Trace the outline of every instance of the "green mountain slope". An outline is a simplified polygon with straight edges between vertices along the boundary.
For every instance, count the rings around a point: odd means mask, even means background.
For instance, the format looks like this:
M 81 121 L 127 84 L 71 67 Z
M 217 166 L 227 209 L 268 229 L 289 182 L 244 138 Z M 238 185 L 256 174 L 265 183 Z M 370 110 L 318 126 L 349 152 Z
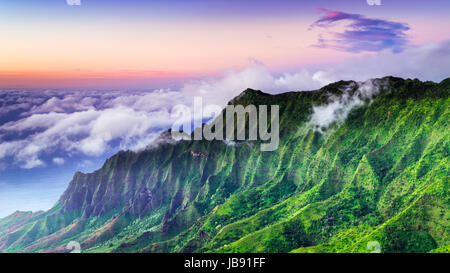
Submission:
M 377 241 L 383 252 L 448 252 L 450 248 L 449 153 L 450 79 L 437 83 L 388 77 L 371 81 L 366 85 L 349 81 L 331 84 L 317 91 L 295 92 L 272 95 L 248 89 L 229 104 L 280 105 L 280 146 L 274 152 L 262 152 L 259 148 L 260 142 L 239 141 L 231 145 L 220 141 L 180 141 L 175 144 L 168 141 L 169 133 L 162 134 L 158 145 L 140 152 L 120 152 L 106 161 L 102 168 L 91 174 L 77 173 L 64 194 L 52 209 L 44 213 L 17 213 L 0 221 L 0 252 L 64 252 L 68 241 L 78 241 L 85 252 L 370 252 L 369 243 Z M 336 110 L 333 116 L 340 118 L 324 124 L 313 120 L 318 111 L 329 106 Z

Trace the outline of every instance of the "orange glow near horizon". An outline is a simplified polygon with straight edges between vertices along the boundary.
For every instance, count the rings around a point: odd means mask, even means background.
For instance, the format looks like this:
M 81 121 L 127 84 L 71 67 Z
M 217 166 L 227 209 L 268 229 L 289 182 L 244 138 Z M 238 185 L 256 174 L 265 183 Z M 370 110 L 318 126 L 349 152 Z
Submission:
M 84 24 L 63 24 L 57 25 L 42 23 L 25 28 L 19 27 L 12 29 L 0 25 L 0 29 L 11 41 L 0 45 L 0 87 L 52 87 L 64 84 L 72 84 L 76 86 L 97 85 L 99 79 L 112 79 L 116 81 L 131 79 L 144 79 L 158 81 L 220 74 L 227 69 L 241 69 L 249 65 L 252 60 L 264 63 L 268 69 L 275 71 L 304 64 L 310 64 L 343 58 L 350 54 L 310 47 L 316 40 L 318 34 L 305 28 L 309 20 L 286 21 L 218 22 L 211 24 L 194 23 L 189 25 L 171 24 L 162 24 L 156 25 L 132 23 L 115 24 L 97 23 L 94 28 Z
M 91 88 L 97 88 L 101 87 L 110 88 L 117 86 L 118 88 L 127 86 L 145 88 L 153 88 L 158 87 L 153 85 L 160 85 L 170 81 L 177 81 L 195 77 L 191 74 L 174 72 L 156 71 L 148 71 L 144 70 L 136 71 L 129 70 L 110 72 L 76 71 L 6 71 L 0 72 L 0 85 L 4 88 L 78 88 L 82 87 Z
M 12 27 L 5 24 L 0 25 L 0 31 L 8 41 L 0 44 L 0 88 L 31 88 L 121 86 L 132 85 L 161 86 L 185 79 L 218 75 L 226 70 L 232 69 L 237 70 L 242 69 L 254 62 L 261 62 L 272 72 L 284 72 L 302 67 L 339 61 L 358 54 L 313 47 L 316 43 L 320 29 L 307 30 L 317 15 L 307 17 L 226 21 L 221 20 L 208 22 L 194 21 L 190 23 L 158 21 L 153 22 L 133 20 L 124 22 L 99 20 L 87 22 L 61 21 L 46 21 L 30 23 L 26 21 L 18 22 Z M 444 30 L 431 31 L 432 25 L 423 26 L 419 21 L 409 21 L 411 28 L 412 42 L 417 43 L 427 40 L 439 40 L 447 36 L 441 35 Z

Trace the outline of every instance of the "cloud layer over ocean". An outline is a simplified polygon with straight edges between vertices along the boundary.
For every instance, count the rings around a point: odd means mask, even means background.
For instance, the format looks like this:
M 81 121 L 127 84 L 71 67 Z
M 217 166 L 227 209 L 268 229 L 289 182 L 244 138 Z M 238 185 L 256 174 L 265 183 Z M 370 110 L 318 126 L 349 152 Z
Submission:
M 389 50 L 335 64 L 275 75 L 271 73 L 261 64 L 256 64 L 241 71 L 229 71 L 221 77 L 188 82 L 177 90 L 129 91 L 4 91 L 0 92 L 0 160 L 4 169 L 9 163 L 26 169 L 46 166 L 50 164 L 63 165 L 74 156 L 81 155 L 86 157 L 101 156 L 107 152 L 113 152 L 123 149 L 139 150 L 145 147 L 155 139 L 161 131 L 171 127 L 174 119 L 170 114 L 173 106 L 180 104 L 192 105 L 194 96 L 202 96 L 204 104 L 216 104 L 221 106 L 247 88 L 259 89 L 271 93 L 277 93 L 295 90 L 312 90 L 342 79 L 360 81 L 389 75 L 439 81 L 449 76 L 450 66 L 450 41 L 439 44 L 428 44 L 409 48 L 397 54 Z

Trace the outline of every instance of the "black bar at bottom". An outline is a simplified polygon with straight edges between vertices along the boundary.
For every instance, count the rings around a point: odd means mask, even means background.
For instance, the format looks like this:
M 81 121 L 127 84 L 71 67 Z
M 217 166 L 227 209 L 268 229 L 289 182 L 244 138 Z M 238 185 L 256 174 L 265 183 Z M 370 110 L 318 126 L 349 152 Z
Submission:
M 426 267 L 429 272 L 433 267 L 441 266 L 445 269 L 450 256 L 446 254 L 0 254 L 0 264 L 4 269 L 8 263 L 15 269 L 21 269 L 28 266 L 34 270 L 75 270 L 80 273 L 96 270 L 103 272 L 107 270 L 130 272 L 240 272 L 309 272 L 313 270 L 336 272 L 340 270 L 362 272 L 369 270 L 382 272 L 394 270 L 408 270 Z

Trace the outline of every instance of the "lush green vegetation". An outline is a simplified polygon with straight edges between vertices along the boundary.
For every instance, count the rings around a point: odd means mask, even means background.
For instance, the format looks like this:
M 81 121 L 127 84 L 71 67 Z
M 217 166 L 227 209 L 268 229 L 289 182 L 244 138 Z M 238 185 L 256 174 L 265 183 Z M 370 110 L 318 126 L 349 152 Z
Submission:
M 140 152 L 121 152 L 106 161 L 101 169 L 91 174 L 77 173 L 67 190 L 53 209 L 44 213 L 18 213 L 0 221 L 0 251 L 10 252 L 31 251 L 65 251 L 64 246 L 70 241 L 79 241 L 84 251 L 93 252 L 370 252 L 368 242 L 378 241 L 383 252 L 449 252 L 450 245 L 449 126 L 450 117 L 449 106 L 450 78 L 438 84 L 394 78 L 387 78 L 378 81 L 387 84 L 373 100 L 353 108 L 345 120 L 336 122 L 324 131 L 318 131 L 310 121 L 314 106 L 327 104 L 331 95 L 340 96 L 351 82 L 338 82 L 312 92 L 291 92 L 273 96 L 248 89 L 230 104 L 280 105 L 280 147 L 274 152 L 261 152 L 257 142 L 239 142 L 235 145 L 227 145 L 220 141 L 183 141 L 175 145 L 167 144 Z

